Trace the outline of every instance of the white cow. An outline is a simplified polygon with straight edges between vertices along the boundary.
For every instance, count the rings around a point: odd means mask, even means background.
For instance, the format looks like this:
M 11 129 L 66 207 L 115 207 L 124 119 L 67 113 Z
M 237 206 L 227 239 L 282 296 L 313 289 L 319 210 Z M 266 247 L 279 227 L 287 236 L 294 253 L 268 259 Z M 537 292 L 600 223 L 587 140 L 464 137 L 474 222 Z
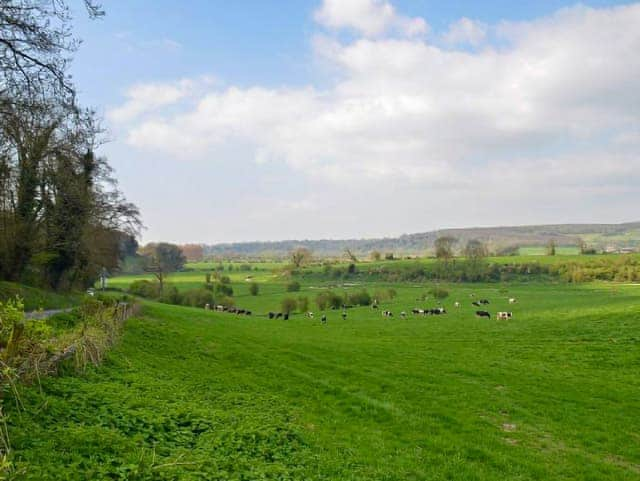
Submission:
M 499 320 L 508 320 L 512 318 L 512 312 L 498 312 L 496 316 L 496 319 Z
M 518 301 L 514 298 L 509 298 L 508 302 L 510 303 L 508 304 L 514 304 Z

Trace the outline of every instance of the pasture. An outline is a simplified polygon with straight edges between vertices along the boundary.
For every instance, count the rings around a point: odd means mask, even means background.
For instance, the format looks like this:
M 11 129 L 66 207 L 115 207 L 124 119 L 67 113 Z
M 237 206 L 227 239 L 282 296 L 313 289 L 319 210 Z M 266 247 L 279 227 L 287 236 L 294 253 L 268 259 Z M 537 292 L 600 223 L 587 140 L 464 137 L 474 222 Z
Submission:
M 21 396 L 26 409 L 9 411 L 9 430 L 19 474 L 16 479 L 123 479 L 434 480 L 541 480 L 545 479 L 628 480 L 640 478 L 640 286 L 608 284 L 448 284 L 447 315 L 399 317 L 400 311 L 437 305 L 435 300 L 418 301 L 432 284 L 398 284 L 334 285 L 334 291 L 395 288 L 397 297 L 381 303 L 379 311 L 366 306 L 348 309 L 346 321 L 341 319 L 340 310 L 327 310 L 328 323 L 323 325 L 312 299 L 322 286 L 304 281 L 300 292 L 286 293 L 285 280 L 267 270 L 257 271 L 262 287 L 259 296 L 251 296 L 240 272 L 231 272 L 237 305 L 255 312 L 250 317 L 145 301 L 143 316 L 130 321 L 123 339 L 103 365 L 84 374 L 44 379 L 42 385 L 25 389 Z M 288 321 L 267 319 L 264 313 L 278 308 L 284 296 L 308 296 L 315 319 L 296 314 Z M 471 300 L 486 297 L 489 311 L 514 311 L 513 320 L 476 319 Z M 171 282 L 182 288 L 204 282 L 201 272 L 172 275 Z M 394 318 L 382 318 L 381 309 L 394 311 Z M 112 285 L 129 281 L 114 278 Z

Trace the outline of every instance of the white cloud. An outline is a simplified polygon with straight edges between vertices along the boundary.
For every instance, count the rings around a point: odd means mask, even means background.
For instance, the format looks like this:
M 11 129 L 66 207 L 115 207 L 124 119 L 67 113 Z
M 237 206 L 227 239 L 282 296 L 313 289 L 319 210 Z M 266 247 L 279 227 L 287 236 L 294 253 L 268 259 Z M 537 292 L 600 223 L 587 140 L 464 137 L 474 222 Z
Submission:
M 603 9 L 580 7 L 565 9 L 545 19 L 492 26 L 504 42 L 499 47 L 487 45 L 480 51 L 444 49 L 418 38 L 378 37 L 401 17 L 387 2 L 324 2 L 316 17 L 326 26 L 355 28 L 365 36 L 348 43 L 325 39 L 317 43 L 315 51 L 339 70 L 339 80 L 329 88 L 212 88 L 193 96 L 187 83 L 143 85 L 131 90 L 126 104 L 110 113 L 109 119 L 128 128 L 128 142 L 137 148 L 168 153 L 179 158 L 205 158 L 219 145 L 249 145 L 257 163 L 283 162 L 297 172 L 357 191 L 376 185 L 402 185 L 428 192 L 445 192 L 452 203 L 457 194 L 477 190 L 478 198 L 494 196 L 540 197 L 542 190 L 560 195 L 592 195 L 599 189 L 615 190 L 632 179 L 640 181 L 640 156 L 635 151 L 622 150 L 620 139 L 636 138 L 640 115 L 640 4 Z M 471 29 L 451 40 L 478 43 L 482 38 Z M 175 112 L 163 108 L 188 98 L 192 101 Z M 147 111 L 155 114 L 137 118 Z
M 174 105 L 185 98 L 196 95 L 204 86 L 210 86 L 215 83 L 213 77 L 201 77 L 196 79 L 184 79 L 170 83 L 150 83 L 134 85 L 126 93 L 127 100 L 124 104 L 116 108 L 110 109 L 107 114 L 108 119 L 116 123 L 124 123 L 133 120 L 143 114 L 154 112 L 163 107 Z
M 375 37 L 393 31 L 406 36 L 413 36 L 423 34 L 428 31 L 428 24 L 421 17 L 411 18 L 398 14 L 393 6 L 385 0 L 324 0 L 321 6 L 314 14 L 316 21 L 326 27 L 333 29 L 351 29 L 368 37 Z
M 449 26 L 449 30 L 443 35 L 444 42 L 450 45 L 468 45 L 475 46 L 479 45 L 485 41 L 487 34 L 487 25 L 481 22 L 475 21 L 465 17 L 463 17 Z

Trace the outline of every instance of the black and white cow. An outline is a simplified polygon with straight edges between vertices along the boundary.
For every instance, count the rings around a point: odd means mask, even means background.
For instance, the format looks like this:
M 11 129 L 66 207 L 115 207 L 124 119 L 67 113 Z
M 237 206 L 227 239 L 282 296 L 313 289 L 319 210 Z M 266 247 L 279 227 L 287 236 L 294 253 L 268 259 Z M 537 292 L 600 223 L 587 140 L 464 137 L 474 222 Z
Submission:
M 490 318 L 491 316 L 490 312 L 479 310 L 475 312 L 475 315 L 478 317 L 483 317 Z

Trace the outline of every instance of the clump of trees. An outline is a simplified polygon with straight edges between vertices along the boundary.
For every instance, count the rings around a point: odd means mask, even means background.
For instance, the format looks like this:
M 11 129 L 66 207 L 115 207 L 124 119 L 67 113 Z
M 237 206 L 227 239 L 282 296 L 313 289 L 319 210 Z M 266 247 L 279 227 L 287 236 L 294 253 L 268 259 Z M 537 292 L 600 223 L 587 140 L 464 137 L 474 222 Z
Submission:
M 138 208 L 126 200 L 120 191 L 108 161 L 95 153 L 102 141 L 102 131 L 95 113 L 78 105 L 68 70 L 71 57 L 80 42 L 72 35 L 70 10 L 65 0 L 48 1 L 32 0 L 2 0 L 0 7 L 0 278 L 58 289 L 85 287 L 93 284 L 103 269 L 116 269 L 122 258 L 121 246 L 138 233 L 141 226 Z M 91 17 L 102 15 L 101 9 L 90 0 L 86 0 L 87 9 Z
M 204 260 L 204 250 L 203 245 L 199 244 L 185 244 L 179 246 L 180 250 L 188 262 L 198 262 Z
M 249 287 L 249 291 L 250 295 L 255 296 L 257 296 L 259 293 L 259 284 L 255 282 L 252 282 Z

